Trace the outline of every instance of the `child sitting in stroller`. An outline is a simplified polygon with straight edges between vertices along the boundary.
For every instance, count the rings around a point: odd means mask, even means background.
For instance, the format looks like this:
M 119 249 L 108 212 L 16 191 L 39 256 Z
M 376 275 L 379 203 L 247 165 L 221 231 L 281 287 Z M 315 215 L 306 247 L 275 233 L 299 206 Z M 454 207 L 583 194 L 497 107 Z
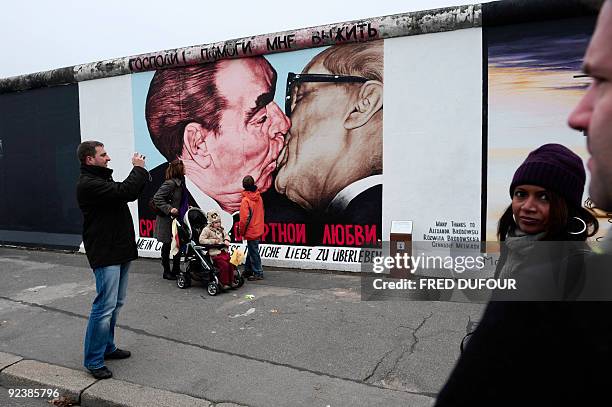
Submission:
M 225 290 L 230 288 L 234 275 L 234 267 L 230 262 L 230 256 L 228 250 L 230 242 L 229 236 L 222 226 L 220 217 L 217 211 L 211 210 L 206 213 L 208 226 L 204 227 L 199 237 L 199 243 L 204 245 L 225 244 L 225 247 L 218 249 L 211 248 L 208 252 L 215 266 L 219 271 L 219 280 Z

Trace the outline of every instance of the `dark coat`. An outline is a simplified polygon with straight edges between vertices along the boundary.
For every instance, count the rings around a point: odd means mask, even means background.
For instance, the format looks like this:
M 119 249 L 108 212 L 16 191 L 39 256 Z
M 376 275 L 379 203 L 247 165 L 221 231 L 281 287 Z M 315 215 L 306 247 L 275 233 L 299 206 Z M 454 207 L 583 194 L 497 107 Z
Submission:
M 597 401 L 608 398 L 607 375 L 601 373 L 602 369 L 607 369 L 612 361 L 612 283 L 611 275 L 612 259 L 609 255 L 584 255 L 584 264 L 571 266 L 580 268 L 579 279 L 572 282 L 572 294 L 563 301 L 514 302 L 510 301 L 490 302 L 477 328 L 444 387 L 439 394 L 436 406 L 535 406 L 598 405 Z M 548 270 L 542 264 L 539 271 L 549 275 L 557 273 L 554 269 Z M 559 267 L 559 262 L 549 264 L 554 268 Z
M 180 209 L 183 190 L 183 180 L 175 178 L 164 181 L 164 182 L 155 194 L 153 198 L 155 205 L 166 215 L 157 215 L 154 235 L 161 243 L 170 243 L 172 240 L 172 217 L 169 215 L 172 208 Z
M 137 258 L 137 249 L 135 240 L 134 225 L 127 203 L 136 200 L 141 192 L 148 178 L 148 173 L 143 167 L 134 167 L 126 179 L 122 182 L 114 182 L 112 178 L 112 170 L 104 167 L 82 165 L 77 188 L 77 200 L 83 215 L 83 241 L 86 253 L 91 267 L 96 268 L 126 263 Z
M 265 209 L 265 223 L 291 223 L 298 224 L 303 223 L 308 225 L 306 229 L 306 244 L 314 246 L 321 245 L 324 239 L 326 225 L 344 224 L 349 225 L 376 225 L 377 240 L 382 238 L 382 229 L 381 225 L 382 213 L 382 185 L 378 184 L 373 186 L 357 195 L 342 212 L 328 212 L 308 211 L 278 192 L 272 187 L 265 192 L 261 194 Z M 275 243 L 269 234 L 265 243 Z M 234 216 L 234 223 L 238 222 L 238 218 Z
M 164 182 L 165 180 L 165 173 L 169 163 L 164 163 L 150 170 L 151 182 L 147 183 L 143 191 L 138 200 L 138 212 L 140 221 L 147 220 L 156 220 L 156 216 L 149 206 L 149 202 L 154 196 Z M 199 207 L 188 190 L 187 191 L 188 202 L 190 206 Z
M 497 301 L 505 300 L 553 301 L 559 301 L 568 299 L 575 295 L 576 285 L 584 271 L 584 262 L 586 257 L 592 254 L 588 245 L 583 241 L 534 241 L 531 248 L 526 253 L 514 253 L 503 241 L 501 247 L 501 255 L 495 270 L 494 278 L 511 278 L 516 280 L 517 290 L 507 291 L 496 291 L 492 298 Z M 512 271 L 512 274 L 504 277 L 502 272 L 510 256 L 519 257 L 524 257 L 524 261 Z
M 380 228 L 382 217 L 382 184 L 377 184 L 361 192 L 351 200 L 344 210 L 337 212 L 331 211 L 326 214 L 330 222 L 328 223 L 371 225 L 376 225 Z M 380 229 L 379 234 L 383 233 Z

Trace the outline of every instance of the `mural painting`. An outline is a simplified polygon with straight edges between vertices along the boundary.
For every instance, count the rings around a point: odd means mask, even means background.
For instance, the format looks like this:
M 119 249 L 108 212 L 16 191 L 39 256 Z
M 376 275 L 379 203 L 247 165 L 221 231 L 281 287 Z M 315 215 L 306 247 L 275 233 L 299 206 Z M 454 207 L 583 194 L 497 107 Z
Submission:
M 382 136 L 384 65 L 382 40 L 297 51 L 291 53 L 219 61 L 202 65 L 168 69 L 133 75 L 134 126 L 136 148 L 148 156 L 153 180 L 139 201 L 139 225 L 141 238 L 151 238 L 155 219 L 146 203 L 161 184 L 167 162 L 178 158 L 184 162 L 191 204 L 204 210 L 217 209 L 222 215 L 223 224 L 230 226 L 233 243 L 242 241 L 237 224 L 244 175 L 252 175 L 264 199 L 266 214 L 263 244 L 301 247 L 299 256 L 304 257 L 308 247 L 375 247 L 381 239 L 382 189 Z M 280 258 L 291 256 L 291 248 L 269 248 Z M 314 260 L 311 250 L 307 259 Z

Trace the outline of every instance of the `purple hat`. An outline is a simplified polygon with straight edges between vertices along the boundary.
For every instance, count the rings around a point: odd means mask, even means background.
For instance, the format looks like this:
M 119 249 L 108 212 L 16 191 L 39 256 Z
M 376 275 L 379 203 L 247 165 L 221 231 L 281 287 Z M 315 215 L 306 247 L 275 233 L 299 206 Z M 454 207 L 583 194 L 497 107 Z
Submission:
M 531 152 L 515 173 L 510 188 L 511 197 L 516 186 L 523 185 L 536 185 L 553 191 L 564 197 L 569 206 L 580 207 L 586 179 L 586 175 L 581 158 L 564 146 L 559 144 L 546 144 Z

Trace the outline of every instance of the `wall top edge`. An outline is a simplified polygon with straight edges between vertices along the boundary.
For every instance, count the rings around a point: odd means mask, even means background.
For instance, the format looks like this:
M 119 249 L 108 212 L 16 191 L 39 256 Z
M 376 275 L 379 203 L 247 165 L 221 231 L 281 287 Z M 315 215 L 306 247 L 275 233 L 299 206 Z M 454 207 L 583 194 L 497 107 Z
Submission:
M 481 4 L 473 4 L 418 11 L 337 23 L 260 35 L 250 36 L 213 43 L 185 47 L 106 60 L 0 79 L 0 94 L 42 87 L 59 85 L 134 73 L 214 62 L 218 60 L 263 55 L 345 43 L 370 41 L 405 36 L 448 31 L 482 26 Z
M 604 0 L 504 0 L 487 3 L 456 6 L 397 14 L 272 33 L 245 37 L 207 44 L 184 47 L 83 64 L 0 79 L 0 94 L 44 87 L 60 85 L 141 72 L 214 62 L 219 60 L 263 55 L 352 42 L 363 42 L 391 38 L 457 30 L 461 29 L 576 17 L 596 14 Z

